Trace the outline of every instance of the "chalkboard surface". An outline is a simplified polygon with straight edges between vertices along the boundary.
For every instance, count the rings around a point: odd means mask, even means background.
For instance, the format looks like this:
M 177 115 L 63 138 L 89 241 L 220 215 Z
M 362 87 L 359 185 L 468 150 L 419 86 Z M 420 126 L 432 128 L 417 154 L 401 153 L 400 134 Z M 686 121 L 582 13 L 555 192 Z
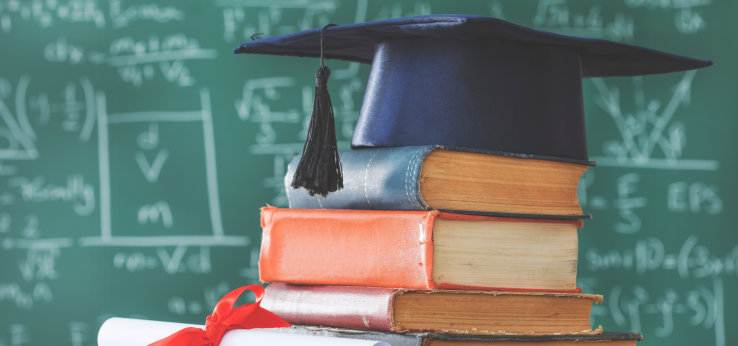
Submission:
M 715 66 L 703 70 L 632 78 L 590 79 L 584 81 L 589 153 L 598 163 L 581 181 L 579 194 L 584 209 L 594 216 L 580 232 L 579 285 L 588 293 L 603 293 L 606 302 L 593 308 L 594 322 L 607 330 L 640 331 L 646 336 L 643 345 L 737 345 L 738 297 L 738 243 L 735 229 L 737 156 L 738 48 L 735 44 L 737 2 L 708 0 L 371 1 L 299 0 L 130 1 L 126 0 L 0 0 L 0 345 L 94 345 L 98 328 L 106 317 L 119 316 L 202 323 L 219 297 L 235 287 L 257 282 L 257 261 L 260 238 L 259 207 L 268 204 L 286 206 L 282 180 L 288 160 L 301 149 L 318 60 L 265 56 L 233 56 L 232 49 L 255 33 L 265 37 L 336 23 L 342 24 L 430 13 L 463 13 L 493 16 L 540 29 L 632 43 L 715 61 Z M 369 67 L 355 63 L 327 61 L 333 72 L 329 85 L 336 113 L 339 142 L 346 148 L 361 101 Z

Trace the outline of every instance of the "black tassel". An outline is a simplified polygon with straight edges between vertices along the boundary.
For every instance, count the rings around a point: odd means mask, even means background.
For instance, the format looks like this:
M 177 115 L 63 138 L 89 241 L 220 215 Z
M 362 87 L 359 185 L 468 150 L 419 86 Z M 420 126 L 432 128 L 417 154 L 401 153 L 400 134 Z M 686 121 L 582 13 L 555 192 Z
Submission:
M 327 86 L 327 81 L 330 75 L 330 69 L 323 64 L 323 39 L 328 27 L 334 24 L 330 24 L 322 28 L 321 37 L 321 64 L 315 75 L 316 83 L 313 108 L 305 144 L 303 148 L 302 155 L 295 172 L 291 186 L 295 188 L 304 187 L 310 195 L 320 194 L 325 197 L 329 193 L 343 188 L 343 179 L 340 159 L 338 155 L 335 130 L 333 109 Z

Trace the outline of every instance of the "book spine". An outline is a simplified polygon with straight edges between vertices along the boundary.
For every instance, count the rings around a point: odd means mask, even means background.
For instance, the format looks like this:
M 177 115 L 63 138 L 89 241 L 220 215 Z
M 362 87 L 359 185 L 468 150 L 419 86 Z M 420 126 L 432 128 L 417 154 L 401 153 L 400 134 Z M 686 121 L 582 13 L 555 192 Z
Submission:
M 259 265 L 260 281 L 265 282 L 284 282 L 300 284 L 315 284 L 394 287 L 413 289 L 435 289 L 432 274 L 433 252 L 432 228 L 439 211 L 393 211 L 286 209 L 265 206 L 261 212 L 263 232 Z
M 339 151 L 343 171 L 344 183 L 344 189 L 332 193 L 325 197 L 317 195 L 311 197 L 305 188 L 294 189 L 291 184 L 300 155 L 293 159 L 288 167 L 288 171 L 285 177 L 285 186 L 290 208 L 313 209 L 359 209 L 382 210 L 428 210 L 429 208 L 420 195 L 419 184 L 420 168 L 425 157 L 440 146 L 414 146 L 408 147 L 350 150 Z
M 315 325 L 363 330 L 394 331 L 391 321 L 391 312 L 394 295 L 399 289 L 376 287 L 350 286 L 300 285 L 296 285 L 281 283 L 273 283 L 267 287 L 261 306 L 279 316 L 292 324 L 303 325 Z

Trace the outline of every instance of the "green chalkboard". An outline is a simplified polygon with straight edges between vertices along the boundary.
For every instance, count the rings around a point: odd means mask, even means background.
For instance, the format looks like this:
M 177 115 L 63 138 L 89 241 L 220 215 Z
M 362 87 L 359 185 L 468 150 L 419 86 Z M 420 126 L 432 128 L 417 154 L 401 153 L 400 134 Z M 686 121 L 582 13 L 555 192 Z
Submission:
M 195 1 L 67 0 L 45 1 L 0 0 L 0 345 L 94 345 L 99 324 L 110 315 L 202 323 L 217 299 L 234 287 L 257 282 L 257 262 L 260 238 L 259 207 L 267 204 L 287 206 L 281 182 L 288 160 L 301 149 L 318 60 L 265 56 L 233 56 L 232 49 L 255 33 L 270 36 L 336 23 L 340 24 L 430 13 L 465 13 L 500 17 L 527 26 L 569 34 L 598 37 L 714 60 L 716 65 L 703 70 L 633 78 L 590 79 L 584 81 L 589 156 L 600 163 L 582 178 L 579 193 L 583 207 L 594 216 L 580 232 L 579 285 L 588 293 L 603 293 L 606 301 L 593 309 L 594 322 L 611 331 L 641 331 L 648 345 L 735 345 L 738 341 L 738 297 L 738 244 L 735 227 L 738 127 L 735 80 L 738 74 L 735 20 L 738 2 L 710 0 L 616 0 L 463 1 L 233 0 Z M 345 148 L 361 104 L 368 66 L 329 60 L 333 73 L 329 85 L 335 108 L 339 140 Z

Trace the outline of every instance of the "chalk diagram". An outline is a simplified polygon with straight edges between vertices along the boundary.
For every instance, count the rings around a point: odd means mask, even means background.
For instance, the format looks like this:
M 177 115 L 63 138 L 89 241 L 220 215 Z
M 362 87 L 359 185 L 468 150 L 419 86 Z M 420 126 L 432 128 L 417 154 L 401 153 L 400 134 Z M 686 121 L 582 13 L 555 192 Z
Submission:
M 633 94 L 635 109 L 631 111 L 621 108 L 621 96 L 619 87 L 608 86 L 602 78 L 591 78 L 592 83 L 597 93 L 594 103 L 608 115 L 620 135 L 620 139 L 605 141 L 603 149 L 605 155 L 592 157 L 600 166 L 608 166 L 678 170 L 700 170 L 713 171 L 719 169 L 719 164 L 716 160 L 693 159 L 682 159 L 682 152 L 687 143 L 686 127 L 682 122 L 675 120 L 675 115 L 679 108 L 690 103 L 691 86 L 697 71 L 693 70 L 684 73 L 681 79 L 674 86 L 670 98 L 664 103 L 657 99 L 646 99 L 642 77 L 633 77 Z
M 199 91 L 200 109 L 189 111 L 144 111 L 124 113 L 107 113 L 104 93 L 96 92 L 99 172 L 100 180 L 100 217 L 101 221 L 99 237 L 85 237 L 80 239 L 80 246 L 130 246 L 134 247 L 149 246 L 248 246 L 249 238 L 245 236 L 229 236 L 224 234 L 218 190 L 215 151 L 215 141 L 209 88 L 201 88 Z M 205 152 L 205 163 L 208 213 L 210 217 L 211 235 L 202 235 L 126 236 L 116 235 L 112 221 L 110 155 L 109 144 L 109 129 L 119 124 L 139 123 L 158 124 L 155 126 L 164 126 L 168 123 L 177 123 L 179 122 L 192 122 L 201 124 L 203 135 L 203 145 Z M 138 220 L 140 225 L 149 220 L 160 221 L 166 227 L 172 223 L 172 211 L 166 202 L 162 201 L 154 204 L 141 206 L 138 210 Z M 165 149 L 159 151 L 152 164 L 137 155 L 136 160 L 147 181 L 155 182 L 162 167 L 165 163 L 168 153 Z M 139 145 L 144 147 L 148 146 L 139 139 Z
M 14 84 L 0 77 L 0 175 L 10 178 L 8 188 L 0 192 L 0 205 L 13 205 L 21 202 L 22 195 L 14 193 L 10 182 L 15 180 L 32 181 L 25 178 L 16 178 L 20 161 L 39 160 L 44 155 L 38 143 L 37 133 L 45 126 L 55 126 L 55 130 L 75 136 L 82 145 L 96 145 L 97 152 L 99 185 L 96 192 L 97 207 L 92 209 L 100 216 L 99 235 L 87 237 L 45 237 L 36 231 L 33 236 L 7 237 L 2 239 L 2 248 L 55 248 L 75 246 L 159 247 L 166 246 L 248 246 L 251 240 L 246 236 L 227 236 L 223 229 L 217 179 L 214 132 L 209 88 L 204 87 L 197 90 L 200 108 L 190 111 L 140 111 L 124 113 L 109 113 L 106 104 L 106 97 L 103 91 L 95 89 L 89 79 L 83 77 L 67 84 L 58 92 L 30 92 L 31 78 L 25 74 Z M 110 155 L 110 130 L 120 124 L 144 123 L 153 132 L 172 124 L 190 123 L 201 128 L 203 141 L 204 162 L 191 162 L 193 169 L 205 171 L 205 181 L 194 182 L 204 185 L 207 192 L 206 213 L 210 220 L 209 231 L 199 235 L 177 235 L 175 227 L 164 235 L 123 236 L 120 231 L 116 232 L 111 217 L 113 211 L 111 189 Z M 168 163 L 169 151 L 151 146 L 153 142 L 139 136 L 138 143 L 141 148 L 150 149 L 156 153 L 151 161 L 139 152 L 133 159 L 147 183 L 156 183 L 163 168 Z M 173 220 L 173 210 L 165 200 L 137 207 L 138 224 L 156 224 L 162 227 L 171 227 Z M 20 218 L 7 213 L 0 213 L 3 223 L 19 223 Z M 38 224 L 38 216 L 31 215 L 26 223 Z

